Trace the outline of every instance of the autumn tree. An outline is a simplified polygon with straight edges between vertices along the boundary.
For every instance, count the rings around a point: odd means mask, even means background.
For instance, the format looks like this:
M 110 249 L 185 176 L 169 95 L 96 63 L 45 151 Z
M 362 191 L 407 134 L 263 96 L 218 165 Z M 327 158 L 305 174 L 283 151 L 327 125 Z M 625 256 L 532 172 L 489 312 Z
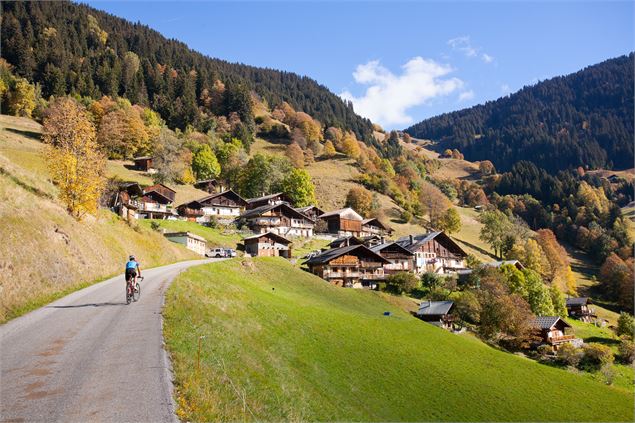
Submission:
M 150 137 L 147 131 L 138 109 L 128 106 L 110 112 L 104 115 L 99 126 L 99 131 L 97 137 L 97 141 L 110 158 L 123 159 L 128 159 L 134 157 L 135 155 L 149 152 L 150 148 Z
M 336 155 L 336 151 L 332 141 L 331 140 L 327 140 L 324 145 L 323 155 L 328 158 L 332 158 Z
M 352 133 L 346 133 L 343 138 L 341 143 L 342 145 L 342 152 L 347 156 L 353 158 L 357 158 L 361 154 L 361 150 L 359 144 L 359 143 L 355 137 Z
M 484 211 L 479 217 L 479 222 L 483 224 L 480 233 L 479 239 L 489 244 L 497 257 L 502 257 L 502 250 L 511 226 L 510 222 L 507 216 L 498 210 L 494 210 L 492 211 Z
M 455 233 L 461 230 L 461 219 L 459 214 L 455 208 L 450 207 L 442 214 L 437 225 L 439 229 L 449 234 Z
M 296 207 L 303 207 L 316 204 L 315 189 L 310 176 L 306 170 L 296 168 L 288 172 L 281 181 L 281 191 L 288 195 Z
M 105 159 L 99 151 L 96 141 L 95 129 L 90 120 L 86 109 L 70 98 L 62 98 L 53 104 L 47 114 L 43 128 L 43 139 L 46 144 L 46 159 L 53 182 L 58 186 L 60 198 L 65 205 L 68 212 L 77 219 L 81 219 L 86 213 L 93 213 L 97 210 L 99 197 L 105 184 Z
M 30 117 L 35 107 L 35 87 L 31 84 L 29 84 L 27 80 L 22 78 L 17 78 L 12 88 L 9 92 L 9 108 L 11 113 L 17 116 Z
M 423 213 L 428 214 L 430 225 L 434 228 L 439 228 L 441 216 L 451 207 L 451 203 L 447 197 L 435 186 L 428 182 L 422 182 L 419 192 L 419 200 Z
M 285 153 L 286 156 L 294 167 L 300 169 L 304 168 L 304 154 L 302 150 L 297 143 L 292 143 L 287 146 Z
M 355 186 L 349 190 L 346 199 L 345 206 L 350 207 L 357 211 L 361 215 L 365 217 L 373 215 L 377 208 L 374 204 L 373 195 L 370 191 L 363 187 Z
M 202 144 L 193 154 L 192 163 L 192 169 L 196 178 L 200 180 L 215 178 L 220 174 L 220 166 L 216 157 L 210 146 L 206 144 Z
M 564 292 L 574 295 L 576 291 L 575 279 L 572 272 L 566 250 L 559 244 L 553 232 L 548 229 L 541 229 L 536 232 L 536 240 L 545 254 L 548 261 L 551 273 L 548 276 L 549 282 L 556 285 Z
M 247 154 L 242 147 L 240 140 L 234 139 L 229 142 L 222 142 L 217 144 L 215 148 L 215 153 L 220 165 L 221 171 L 220 176 L 228 186 L 235 187 L 238 183 L 239 175 L 243 166 L 248 162 L 248 158 Z
M 158 137 L 153 156 L 153 166 L 157 171 L 153 176 L 154 181 L 158 183 L 183 182 L 187 182 L 191 181 L 191 172 L 192 154 L 183 145 L 183 140 L 177 137 L 175 133 L 167 128 L 163 128 Z

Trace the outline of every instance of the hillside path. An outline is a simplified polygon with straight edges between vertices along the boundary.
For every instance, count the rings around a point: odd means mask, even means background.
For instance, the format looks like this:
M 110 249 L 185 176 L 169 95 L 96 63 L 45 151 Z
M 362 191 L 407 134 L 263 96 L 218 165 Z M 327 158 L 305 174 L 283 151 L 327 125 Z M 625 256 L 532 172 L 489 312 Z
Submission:
M 22 422 L 51 421 L 78 422 L 97 421 L 136 422 L 160 422 L 177 421 L 174 411 L 170 365 L 163 343 L 161 313 L 166 289 L 175 277 L 186 268 L 216 260 L 193 260 L 141 271 L 145 279 L 141 284 L 141 299 L 126 306 L 124 276 L 120 275 L 73 293 L 48 305 L 0 326 L 0 421 Z

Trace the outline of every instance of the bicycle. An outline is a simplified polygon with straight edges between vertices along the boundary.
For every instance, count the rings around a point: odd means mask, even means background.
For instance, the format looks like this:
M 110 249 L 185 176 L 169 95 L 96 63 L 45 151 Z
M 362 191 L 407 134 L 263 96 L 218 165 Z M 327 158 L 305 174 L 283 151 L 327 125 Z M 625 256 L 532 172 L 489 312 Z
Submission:
M 126 281 L 126 304 L 130 304 L 132 301 L 137 302 L 140 297 L 140 286 L 138 282 L 139 280 L 143 280 L 145 278 L 141 276 L 137 278 L 137 282 L 132 286 L 133 277 L 128 277 Z

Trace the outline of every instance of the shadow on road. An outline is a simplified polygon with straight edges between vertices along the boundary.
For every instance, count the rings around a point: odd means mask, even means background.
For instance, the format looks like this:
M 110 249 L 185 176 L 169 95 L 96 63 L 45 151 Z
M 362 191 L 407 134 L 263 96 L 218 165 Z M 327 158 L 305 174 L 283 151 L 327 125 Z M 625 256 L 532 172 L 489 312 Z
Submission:
M 48 306 L 47 308 L 67 309 L 72 308 L 94 307 L 111 306 L 124 306 L 128 304 L 125 302 L 120 302 L 116 303 L 112 302 L 103 302 L 101 303 L 95 303 L 79 304 L 75 305 L 59 306 Z

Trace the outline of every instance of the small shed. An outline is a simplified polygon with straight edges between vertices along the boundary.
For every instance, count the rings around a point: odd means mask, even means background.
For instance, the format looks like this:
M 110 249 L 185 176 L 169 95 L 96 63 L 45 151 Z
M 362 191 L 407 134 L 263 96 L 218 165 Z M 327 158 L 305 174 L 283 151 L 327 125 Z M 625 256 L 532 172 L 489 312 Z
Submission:
M 572 298 L 566 298 L 566 306 L 568 314 L 571 317 L 576 318 L 584 322 L 589 322 L 593 319 L 597 317 L 594 312 L 596 311 L 591 307 L 591 299 L 587 297 L 576 297 Z
M 145 172 L 149 171 L 152 167 L 152 157 L 150 156 L 141 156 L 133 159 L 135 164 L 135 169 L 141 171 L 145 171 Z
M 202 237 L 192 233 L 188 232 L 172 232 L 170 233 L 165 233 L 164 236 L 169 240 L 173 242 L 181 244 L 198 254 L 205 255 L 206 249 L 206 240 Z
M 415 314 L 419 318 L 424 321 L 437 326 L 448 329 L 452 328 L 454 320 L 454 317 L 451 313 L 454 307 L 453 301 L 432 301 L 428 300 L 421 303 L 419 309 Z
M 245 250 L 246 253 L 252 256 L 260 256 L 271 257 L 278 256 L 286 258 L 291 258 L 291 249 L 290 247 L 291 241 L 279 235 L 272 232 L 267 232 L 260 234 L 254 235 L 243 239 Z

